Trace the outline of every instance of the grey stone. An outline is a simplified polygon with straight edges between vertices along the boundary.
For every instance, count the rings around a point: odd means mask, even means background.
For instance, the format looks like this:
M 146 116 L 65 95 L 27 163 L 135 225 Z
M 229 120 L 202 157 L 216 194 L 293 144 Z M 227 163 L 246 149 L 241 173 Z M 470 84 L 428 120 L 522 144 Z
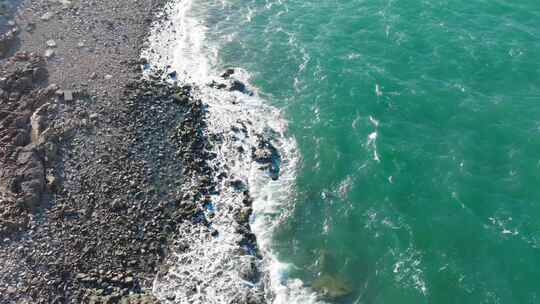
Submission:
M 44 58 L 45 57 L 49 59 L 51 58 L 55 55 L 55 51 L 51 49 L 47 49 L 44 54 Z
M 65 90 L 64 93 L 64 100 L 68 102 L 69 102 L 73 101 L 73 91 L 69 90 Z
M 45 21 L 49 21 L 53 16 L 53 14 L 51 12 L 47 12 L 41 16 L 40 19 Z

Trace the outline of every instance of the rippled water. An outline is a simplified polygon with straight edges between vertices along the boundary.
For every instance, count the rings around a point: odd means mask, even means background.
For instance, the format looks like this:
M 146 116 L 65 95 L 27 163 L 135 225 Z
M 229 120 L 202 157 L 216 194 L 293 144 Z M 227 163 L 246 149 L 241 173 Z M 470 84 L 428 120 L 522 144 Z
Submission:
M 540 44 L 540 2 L 529 0 L 454 1 L 434 0 L 411 1 L 325 0 L 314 1 L 296 0 L 211 0 L 194 4 L 189 14 L 199 19 L 207 28 L 205 51 L 218 68 L 240 67 L 251 73 L 252 83 L 269 104 L 279 108 L 289 124 L 289 136 L 296 138 L 301 161 L 296 176 L 295 193 L 273 238 L 272 251 L 287 267 L 282 279 L 300 279 L 307 287 L 317 285 L 318 278 L 329 275 L 353 291 L 347 296 L 325 301 L 335 303 L 540 303 L 540 297 Z

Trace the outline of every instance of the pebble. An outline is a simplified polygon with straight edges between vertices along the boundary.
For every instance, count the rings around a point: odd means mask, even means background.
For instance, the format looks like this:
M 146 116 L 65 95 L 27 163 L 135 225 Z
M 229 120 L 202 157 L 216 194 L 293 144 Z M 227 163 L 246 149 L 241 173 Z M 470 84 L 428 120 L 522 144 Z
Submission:
M 48 190 L 51 192 L 53 192 L 55 191 L 57 186 L 57 182 L 56 178 L 52 175 L 47 175 L 46 177 Z
M 72 2 L 69 0 L 56 0 L 63 5 L 68 7 L 72 5 Z
M 46 41 L 47 46 L 53 48 L 57 46 L 56 42 L 55 41 L 51 39 L 51 40 Z
M 47 49 L 44 54 L 44 58 L 45 57 L 48 59 L 52 58 L 55 54 L 55 51 L 51 49 Z
M 54 15 L 50 12 L 46 12 L 46 13 L 42 15 L 40 19 L 45 21 L 49 21 L 53 16 Z
M 74 97 L 73 99 L 73 91 L 69 90 L 66 90 L 62 93 L 64 93 L 64 99 L 66 102 L 70 102 L 73 101 Z
M 105 76 L 106 81 L 107 80 L 110 80 L 114 77 L 112 75 L 108 74 L 106 75 Z

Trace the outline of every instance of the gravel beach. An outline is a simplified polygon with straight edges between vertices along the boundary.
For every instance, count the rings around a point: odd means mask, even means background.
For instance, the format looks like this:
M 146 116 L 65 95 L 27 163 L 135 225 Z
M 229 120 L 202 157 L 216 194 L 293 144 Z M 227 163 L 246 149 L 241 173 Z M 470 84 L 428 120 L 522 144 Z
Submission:
M 165 256 L 177 223 L 196 212 L 195 204 L 178 191 L 183 177 L 182 163 L 177 154 L 184 142 L 170 139 L 179 126 L 180 117 L 188 112 L 192 124 L 180 123 L 183 128 L 195 126 L 203 107 L 189 97 L 189 88 L 173 88 L 157 79 L 141 80 L 140 51 L 153 16 L 163 1 L 119 1 L 27 1 L 22 4 L 2 37 L 0 124 L 0 303 L 154 303 L 158 301 L 150 294 L 152 282 Z

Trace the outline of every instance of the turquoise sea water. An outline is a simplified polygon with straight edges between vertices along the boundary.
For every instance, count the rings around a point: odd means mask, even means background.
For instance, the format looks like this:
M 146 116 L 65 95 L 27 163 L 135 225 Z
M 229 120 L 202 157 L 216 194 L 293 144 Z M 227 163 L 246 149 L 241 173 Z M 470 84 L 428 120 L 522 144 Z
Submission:
M 540 303 L 540 2 L 529 0 L 452 1 L 436 0 L 401 1 L 395 0 L 317 0 L 226 0 L 194 4 L 209 28 L 207 40 L 219 46 L 218 60 L 221 67 L 241 67 L 253 74 L 252 82 L 267 102 L 281 109 L 289 124 L 289 135 L 295 137 L 302 160 L 298 170 L 292 211 L 275 235 L 273 246 L 281 261 L 294 265 L 287 276 L 301 279 L 309 286 L 326 273 L 342 278 L 354 291 L 348 296 L 327 301 L 335 303 L 472 303 Z

